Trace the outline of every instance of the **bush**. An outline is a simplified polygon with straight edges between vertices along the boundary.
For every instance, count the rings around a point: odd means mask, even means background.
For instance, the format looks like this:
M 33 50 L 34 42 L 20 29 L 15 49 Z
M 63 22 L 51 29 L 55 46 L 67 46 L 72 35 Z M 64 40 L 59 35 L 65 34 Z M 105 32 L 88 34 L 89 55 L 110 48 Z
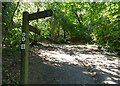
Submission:
M 21 43 L 21 39 L 22 35 L 21 37 L 22 32 L 21 29 L 15 28 L 7 32 L 7 33 L 5 37 L 3 33 L 3 40 L 4 38 L 3 44 L 7 47 L 15 47 L 20 45 Z
M 67 43 L 67 40 L 66 40 L 62 38 L 56 38 L 54 41 L 54 43 L 59 43 L 57 44 L 62 43 Z

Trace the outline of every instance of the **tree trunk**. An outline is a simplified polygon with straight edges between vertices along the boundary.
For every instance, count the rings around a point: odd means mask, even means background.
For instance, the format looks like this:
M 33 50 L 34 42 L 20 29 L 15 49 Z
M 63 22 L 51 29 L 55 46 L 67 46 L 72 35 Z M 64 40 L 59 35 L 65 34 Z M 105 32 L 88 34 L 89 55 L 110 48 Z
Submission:
M 10 30 L 12 28 L 13 20 L 14 15 L 18 7 L 20 2 L 17 2 L 17 6 L 16 6 L 10 19 L 10 24 L 9 22 Z
M 64 29 L 64 38 L 66 38 L 66 31 Z
M 78 15 L 74 10 L 72 5 L 72 10 L 76 17 L 80 25 L 82 25 L 82 24 Z

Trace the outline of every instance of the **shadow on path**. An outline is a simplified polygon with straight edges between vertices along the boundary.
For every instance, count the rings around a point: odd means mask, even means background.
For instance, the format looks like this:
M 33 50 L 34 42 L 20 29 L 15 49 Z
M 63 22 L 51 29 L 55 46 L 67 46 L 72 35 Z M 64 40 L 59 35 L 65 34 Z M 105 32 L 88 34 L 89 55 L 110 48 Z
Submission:
M 52 62 L 48 61 L 37 55 L 33 52 L 31 52 L 33 56 L 30 57 L 30 63 L 29 72 L 30 70 L 29 75 L 29 80 L 30 78 L 29 83 L 32 84 L 95 84 L 95 82 L 91 76 L 90 76 L 88 72 L 84 67 L 78 65 L 72 64 L 67 63 L 69 62 Z
M 37 50 L 35 51 L 31 51 L 30 64 L 30 71 L 29 75 L 30 80 L 29 83 L 34 84 L 100 84 L 98 83 L 102 84 L 106 83 L 107 84 L 111 84 L 120 83 L 120 73 L 118 68 L 116 67 L 119 67 L 118 61 L 118 57 L 109 56 L 101 54 L 97 51 L 93 49 L 89 49 L 82 45 L 46 45 L 42 44 L 39 46 L 37 46 Z

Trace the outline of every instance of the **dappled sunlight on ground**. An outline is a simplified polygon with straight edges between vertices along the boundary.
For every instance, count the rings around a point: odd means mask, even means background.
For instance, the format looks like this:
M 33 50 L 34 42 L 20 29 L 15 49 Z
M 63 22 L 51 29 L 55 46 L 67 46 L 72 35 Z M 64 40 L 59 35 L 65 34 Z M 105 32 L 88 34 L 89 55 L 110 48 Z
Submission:
M 120 73 L 118 68 L 120 68 L 119 62 L 120 60 L 120 58 L 113 56 L 108 56 L 104 54 L 99 53 L 101 52 L 96 52 L 97 48 L 95 45 L 71 45 L 50 44 L 40 43 L 43 45 L 32 49 L 32 51 L 38 55 L 39 56 L 46 60 L 48 62 L 42 62 L 45 64 L 49 64 L 47 63 L 52 62 L 54 63 L 50 65 L 58 66 L 62 66 L 61 65 L 57 63 L 61 63 L 66 62 L 64 63 L 79 65 L 81 67 L 86 67 L 88 71 L 89 72 L 84 71 L 83 73 L 88 74 L 88 72 L 92 76 L 96 78 L 97 78 L 99 83 L 112 84 L 118 83 L 118 81 L 120 78 Z
M 67 61 L 71 62 L 75 60 L 74 59 L 73 56 L 72 56 L 65 54 L 60 54 L 59 52 L 52 51 L 48 52 L 43 52 L 42 54 L 42 52 L 40 53 L 44 56 L 47 55 L 49 57 L 45 59 L 52 58 L 50 59 L 55 58 L 56 60 L 63 61 L 69 62 Z M 40 56 L 41 56 L 41 55 L 40 54 Z

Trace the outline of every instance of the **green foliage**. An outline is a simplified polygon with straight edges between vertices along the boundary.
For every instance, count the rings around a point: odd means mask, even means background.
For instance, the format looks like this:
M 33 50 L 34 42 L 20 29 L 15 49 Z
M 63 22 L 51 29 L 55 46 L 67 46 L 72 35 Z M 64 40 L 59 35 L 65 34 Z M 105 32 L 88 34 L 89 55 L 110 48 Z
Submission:
M 39 35 L 31 34 L 30 32 L 30 38 L 37 41 L 42 41 L 46 38 L 52 39 L 58 42 L 58 43 L 65 42 L 65 40 L 73 38 L 84 41 L 85 42 L 90 42 L 94 40 L 98 45 L 101 45 L 107 48 L 114 49 L 120 49 L 120 31 L 118 25 L 119 20 L 118 16 L 120 16 L 119 9 L 119 2 L 111 2 L 109 3 L 105 2 L 99 3 L 101 2 L 77 2 L 79 3 L 73 2 L 41 2 L 34 2 L 28 3 L 20 2 L 20 4 L 18 8 L 16 10 L 13 19 L 12 29 L 10 31 L 9 28 L 9 23 L 14 10 L 17 4 L 17 3 L 14 2 L 10 3 L 5 2 L 7 3 L 3 3 L 3 19 L 4 17 L 3 24 L 3 28 L 5 28 L 5 30 L 3 30 L 3 40 L 5 39 L 6 42 L 10 45 L 15 45 L 20 44 L 21 39 L 20 41 L 21 35 L 20 37 L 21 31 L 13 30 L 16 28 L 20 28 L 20 27 L 22 24 L 22 12 L 27 11 L 30 13 L 37 12 L 38 7 L 40 11 L 42 11 L 46 9 L 52 9 L 53 13 L 53 15 L 51 18 L 39 19 L 38 21 L 34 20 L 35 21 L 29 21 L 30 25 L 37 27 L 41 32 L 41 34 Z M 4 8 L 7 6 L 9 8 Z M 17 39 L 18 39 L 18 41 L 14 40 Z M 15 37 L 16 35 L 17 37 L 17 38 Z
M 40 30 L 40 35 L 37 35 L 31 32 L 29 33 L 30 42 L 37 42 L 47 40 L 47 39 L 51 41 L 51 40 L 55 43 L 67 43 L 67 40 L 70 40 L 71 42 L 86 43 L 90 42 L 89 43 L 93 41 L 97 43 L 97 45 L 103 46 L 105 48 L 115 50 L 120 50 L 120 23 L 120 2 L 93 2 L 31 2 L 27 3 L 21 2 L 20 1 L 19 6 L 17 2 L 3 2 L 2 5 L 2 29 L 3 45 L 6 45 L 6 47 L 18 47 L 18 49 L 21 42 L 21 38 L 22 30 L 21 32 L 22 24 L 22 13 L 25 11 L 29 11 L 27 12 L 32 13 L 37 12 L 38 7 L 40 11 L 42 11 L 48 9 L 52 9 L 53 13 L 53 16 L 49 18 L 45 18 L 31 21 L 29 21 L 29 24 L 35 27 L 39 30 Z M 4 84 L 9 83 L 12 81 L 14 85 L 19 82 L 13 79 L 15 78 L 10 75 L 12 74 L 7 73 L 3 75 L 8 79 L 4 79 L 3 82 Z M 13 48 L 10 49 L 13 50 Z M 11 54 L 10 52 L 9 55 Z
M 2 24 L 4 29 L 10 29 L 10 23 L 13 23 L 13 21 L 11 20 L 15 6 L 16 6 L 16 3 L 12 2 L 7 3 L 9 2 L 3 2 L 2 5 L 2 12 L 3 16 L 2 14 L 3 22 L 2 20 L 3 23 Z
M 106 14 L 104 8 L 101 14 L 100 13 L 101 18 L 100 16 L 99 20 L 97 20 L 95 26 L 94 24 L 94 28 L 92 34 L 91 34 L 93 38 L 97 43 L 98 45 L 102 45 L 106 48 L 115 50 L 116 49 L 120 49 L 120 31 L 118 26 L 119 24 L 118 20 L 120 20 L 116 17 L 119 15 L 118 11 L 118 7 L 117 5 L 119 4 L 115 3 L 106 3 L 107 7 L 106 8 L 106 11 L 107 9 Z M 110 10 L 113 9 L 115 10 Z M 104 16 L 103 14 L 104 12 Z
M 36 33 L 30 32 L 29 39 L 30 37 L 30 42 L 37 41 L 43 41 L 44 40 L 44 36 L 40 36 L 35 34 Z
M 62 43 L 67 43 L 67 40 L 66 40 L 62 38 L 56 38 L 54 41 L 54 43 L 59 43 L 57 44 Z
M 17 86 L 19 82 L 17 81 L 19 80 L 15 80 L 14 77 L 12 77 L 11 73 L 5 73 L 4 75 L 5 79 L 2 80 L 2 83 L 3 85 L 8 84 L 12 84 L 12 86 Z
M 19 46 L 21 42 L 21 36 L 22 32 L 21 29 L 15 28 L 7 32 L 7 34 L 5 38 L 4 39 L 4 34 L 3 36 L 4 44 L 8 47 L 19 47 Z

